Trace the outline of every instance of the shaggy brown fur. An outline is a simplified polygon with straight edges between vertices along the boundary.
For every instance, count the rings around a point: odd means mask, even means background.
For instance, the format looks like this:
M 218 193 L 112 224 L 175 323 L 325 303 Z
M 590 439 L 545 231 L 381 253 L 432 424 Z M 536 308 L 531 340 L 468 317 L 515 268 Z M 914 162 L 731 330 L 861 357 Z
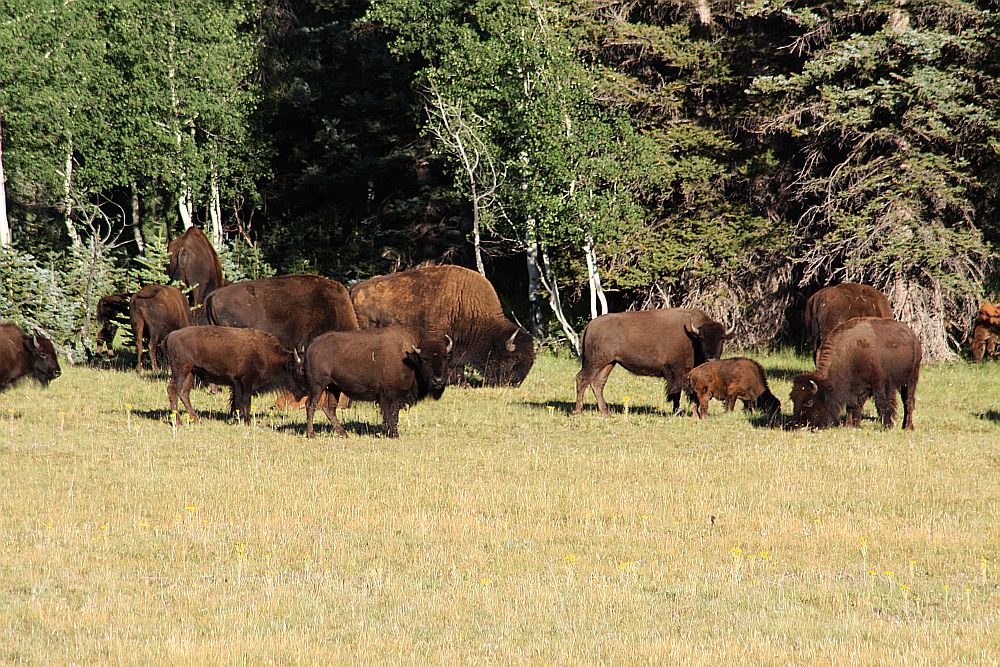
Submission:
M 880 291 L 871 286 L 854 283 L 845 283 L 821 289 L 812 295 L 806 302 L 804 318 L 806 331 L 809 337 L 815 361 L 817 353 L 826 335 L 843 322 L 856 317 L 873 317 L 893 319 L 893 312 L 887 297 Z
M 9 322 L 0 322 L 0 391 L 6 390 L 23 378 L 29 377 L 34 379 L 44 386 L 61 374 L 55 350 L 51 341 L 40 335 L 29 335 L 16 325 Z
M 151 285 L 141 289 L 130 299 L 129 310 L 131 323 L 134 335 L 136 350 L 136 370 L 142 370 L 143 342 L 144 333 L 149 335 L 149 356 L 153 371 L 159 371 L 157 350 L 160 343 L 170 332 L 187 326 L 191 323 L 188 302 L 176 287 L 161 285 Z
M 692 415 L 702 418 L 708 415 L 710 398 L 724 401 L 726 413 L 732 411 L 737 400 L 742 400 L 745 413 L 757 410 L 765 414 L 770 422 L 780 416 L 781 403 L 770 391 L 764 369 L 758 362 L 748 358 L 738 357 L 721 360 L 711 360 L 697 366 L 688 373 L 685 379 L 684 388 L 693 406 Z
M 225 284 L 219 256 L 208 238 L 200 228 L 191 227 L 168 244 L 169 257 L 168 264 L 168 275 L 170 279 L 193 288 L 189 294 L 190 305 L 193 309 L 204 304 L 207 295 Z M 203 318 L 202 311 L 197 311 L 199 319 Z

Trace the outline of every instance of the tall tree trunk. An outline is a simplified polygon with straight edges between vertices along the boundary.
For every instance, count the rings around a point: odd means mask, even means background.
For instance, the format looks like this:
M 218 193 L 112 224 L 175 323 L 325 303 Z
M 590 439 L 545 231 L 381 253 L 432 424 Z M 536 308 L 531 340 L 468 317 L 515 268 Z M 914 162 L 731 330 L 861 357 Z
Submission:
M 171 102 L 174 119 L 174 126 L 175 140 L 177 145 L 180 177 L 180 192 L 178 198 L 178 209 L 180 218 L 185 231 L 193 225 L 193 205 L 191 189 L 183 163 L 183 139 L 180 114 L 180 106 L 175 79 L 177 75 L 176 54 L 176 20 L 171 16 L 171 35 L 168 46 L 169 67 L 168 76 L 170 83 Z
M 6 248 L 11 246 L 12 238 L 7 213 L 6 200 L 5 179 L 2 156 L 2 122 L 0 122 L 0 248 Z
M 223 240 L 223 232 L 221 208 L 221 201 L 219 179 L 217 169 L 213 163 L 211 171 L 211 181 L 210 185 L 211 195 L 210 208 L 209 206 L 211 234 L 212 241 L 217 251 L 221 251 Z
M 486 274 L 482 258 L 481 249 L 480 221 L 479 212 L 479 198 L 477 194 L 476 186 L 474 177 L 470 176 L 470 184 L 473 209 L 474 252 L 477 269 L 482 276 L 486 278 Z
M 542 302 L 541 291 L 542 290 L 538 267 L 538 252 L 537 245 L 531 243 L 527 250 L 528 295 L 529 307 L 529 325 L 532 336 L 538 340 L 543 340 Z
M 145 248 L 141 230 L 140 217 L 140 199 L 137 184 L 133 181 L 131 184 L 131 207 L 133 235 L 138 250 L 140 254 L 144 255 Z
M 70 136 L 66 156 L 64 176 L 64 198 L 63 202 L 64 208 L 64 223 L 73 246 L 78 249 L 82 245 L 79 235 L 76 230 L 72 220 L 73 205 L 72 198 L 73 152 L 73 143 L 72 136 Z
M 579 336 L 573 328 L 563 310 L 557 284 L 554 275 L 552 274 L 545 246 L 537 241 L 537 235 L 534 221 L 529 221 L 529 227 L 527 243 L 528 255 L 528 261 L 534 264 L 536 274 L 543 287 L 548 293 L 550 308 L 562 327 L 564 332 L 572 347 L 577 355 L 581 354 Z
M 588 281 L 590 297 L 591 320 L 608 312 L 608 307 L 606 298 L 601 285 L 594 245 L 592 237 L 588 234 L 585 240 L 585 244 L 584 248 L 588 272 Z

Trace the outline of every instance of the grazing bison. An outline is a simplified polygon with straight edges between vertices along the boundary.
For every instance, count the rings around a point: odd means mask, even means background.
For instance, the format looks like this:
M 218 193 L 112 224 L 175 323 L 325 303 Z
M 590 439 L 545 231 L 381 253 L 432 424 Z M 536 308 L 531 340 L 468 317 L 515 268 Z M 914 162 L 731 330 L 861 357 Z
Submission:
M 163 344 L 172 371 L 167 390 L 170 409 L 179 424 L 180 416 L 176 414 L 178 394 L 193 421 L 199 421 L 190 400 L 190 392 L 196 376 L 204 382 L 231 386 L 230 417 L 237 415 L 245 422 L 250 422 L 251 396 L 280 387 L 287 389 L 297 397 L 303 396 L 306 390 L 300 364 L 295 353 L 282 347 L 274 336 L 254 329 L 210 326 L 190 326 L 170 333 Z
M 780 414 L 781 407 L 780 402 L 770 391 L 764 369 L 759 363 L 751 359 L 739 357 L 720 360 L 711 360 L 697 366 L 688 373 L 685 379 L 684 388 L 690 401 L 694 404 L 693 415 L 702 418 L 708 415 L 710 398 L 714 398 L 725 402 L 725 411 L 733 411 L 736 400 L 742 400 L 745 413 L 756 410 L 765 414 L 769 421 L 773 422 Z
M 305 372 L 309 395 L 306 407 L 307 437 L 314 437 L 313 419 L 316 406 L 320 405 L 339 436 L 346 437 L 346 431 L 336 416 L 337 400 L 344 392 L 354 399 L 377 402 L 382 414 L 384 436 L 398 437 L 398 415 L 401 408 L 414 404 L 428 395 L 439 400 L 444 390 L 448 375 L 448 359 L 453 347 L 450 337 L 437 337 L 414 327 L 392 326 L 353 332 L 331 332 L 318 337 L 308 347 L 305 358 Z M 320 401 L 325 389 L 329 398 Z
M 601 413 L 607 416 L 608 408 L 603 395 L 603 389 L 611 372 L 617 363 L 636 375 L 664 377 L 667 398 L 673 401 L 673 412 L 678 412 L 683 379 L 692 368 L 721 355 L 724 341 L 732 337 L 721 324 L 713 320 L 702 310 L 676 308 L 605 314 L 591 321 L 584 330 L 582 348 L 582 367 L 576 377 L 577 399 L 573 414 L 581 414 L 585 392 L 588 386 L 592 387 Z
M 127 293 L 102 296 L 99 300 L 96 309 L 96 319 L 100 329 L 97 336 L 96 354 L 100 355 L 103 351 L 110 358 L 114 358 L 115 354 L 112 345 L 115 336 L 122 320 L 129 317 L 131 295 Z
M 815 360 L 818 351 L 826 335 L 841 323 L 856 317 L 872 317 L 892 319 L 894 315 L 888 299 L 882 292 L 871 286 L 854 283 L 845 283 L 822 288 L 810 297 L 806 302 L 804 318 L 806 331 L 810 341 Z
M 196 227 L 191 227 L 168 244 L 169 259 L 168 264 L 168 275 L 170 279 L 193 288 L 189 294 L 190 305 L 192 309 L 204 304 L 206 296 L 224 284 L 222 268 L 218 254 L 202 230 Z M 199 320 L 203 317 L 199 311 Z
M 481 372 L 485 384 L 492 386 L 519 386 L 532 368 L 535 357 L 534 341 L 527 331 L 506 319 L 496 292 L 488 280 L 475 271 L 457 266 L 446 265 L 424 267 L 373 278 L 353 286 L 350 291 L 360 326 L 364 328 L 383 327 L 396 324 L 416 326 L 439 338 L 448 333 L 455 341 L 451 362 L 453 370 L 451 380 L 457 382 L 465 380 L 461 369 L 467 365 Z
M 233 283 L 213 292 L 206 300 L 206 314 L 210 325 L 253 328 L 274 335 L 281 345 L 291 350 L 303 350 L 316 336 L 329 331 L 358 330 L 358 321 L 346 288 L 338 282 L 317 275 L 290 275 Z
M 136 362 L 136 370 L 142 370 L 143 342 L 144 333 L 148 333 L 150 362 L 154 372 L 159 370 L 157 355 L 158 345 L 170 332 L 188 326 L 190 322 L 190 314 L 187 302 L 180 290 L 174 287 L 162 285 L 151 285 L 141 289 L 132 296 L 129 306 L 130 318 L 135 340 L 137 357 Z
M 1 322 L 0 327 L 0 391 L 8 389 L 19 380 L 29 376 L 45 386 L 60 375 L 61 371 L 52 342 L 47 338 L 37 334 L 29 335 L 16 325 L 9 322 Z
M 996 356 L 998 343 L 1000 339 L 1000 305 L 984 302 L 980 306 L 974 325 L 973 336 L 971 346 L 972 360 L 977 363 L 984 359 Z
M 841 412 L 847 407 L 846 425 L 859 425 L 863 406 L 869 397 L 873 397 L 883 426 L 891 429 L 896 411 L 895 391 L 899 391 L 904 403 L 903 429 L 912 430 L 916 388 L 922 355 L 921 342 L 907 325 L 892 319 L 864 317 L 846 321 L 829 333 L 818 352 L 815 371 L 794 376 L 791 394 L 794 410 L 793 422 L 798 425 L 824 428 L 839 424 Z

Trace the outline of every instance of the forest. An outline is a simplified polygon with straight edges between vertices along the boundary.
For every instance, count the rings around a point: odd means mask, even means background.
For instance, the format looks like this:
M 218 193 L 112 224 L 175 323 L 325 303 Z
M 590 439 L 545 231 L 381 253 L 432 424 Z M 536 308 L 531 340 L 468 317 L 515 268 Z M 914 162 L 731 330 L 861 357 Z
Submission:
M 84 359 L 94 346 L 98 297 L 165 281 L 166 244 L 189 226 L 202 226 L 220 252 L 228 281 L 284 273 L 318 273 L 346 283 L 426 263 L 456 263 L 483 271 L 496 286 L 509 312 L 544 341 L 576 348 L 585 322 L 604 312 L 646 307 L 699 306 L 736 329 L 740 347 L 799 343 L 799 319 L 804 298 L 823 285 L 851 280 L 871 284 L 888 294 L 896 314 L 920 335 L 928 359 L 961 354 L 980 300 L 997 297 L 1000 209 L 1000 13 L 986 0 L 633 0 L 6 0 L 0 26 L 0 319 L 44 328 L 71 358 Z

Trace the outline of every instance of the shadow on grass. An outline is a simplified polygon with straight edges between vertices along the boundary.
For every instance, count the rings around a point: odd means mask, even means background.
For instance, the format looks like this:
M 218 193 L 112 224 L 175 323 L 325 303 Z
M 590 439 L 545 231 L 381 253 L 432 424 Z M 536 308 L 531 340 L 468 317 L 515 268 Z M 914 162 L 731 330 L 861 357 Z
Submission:
M 381 423 L 375 424 L 357 421 L 341 421 L 346 431 L 352 435 L 376 438 L 383 438 Z M 300 435 L 304 437 L 306 432 L 305 421 L 301 422 L 281 424 L 274 427 L 275 431 Z M 318 437 L 337 437 L 332 425 L 323 417 L 323 421 L 314 418 L 314 429 Z
M 575 407 L 575 402 L 563 401 L 522 401 L 515 403 L 534 409 L 543 409 L 554 408 L 566 414 L 571 414 Z M 630 405 L 629 414 L 646 415 L 671 416 L 671 412 L 667 409 L 661 409 L 655 406 L 641 405 Z M 597 407 L 596 403 L 583 403 L 583 414 L 600 414 Z M 610 414 L 624 414 L 624 404 L 608 403 Z
M 1000 423 L 1000 410 L 990 409 L 984 412 L 976 414 L 978 418 L 983 420 L 988 421 L 995 423 Z
M 171 412 L 167 409 L 155 409 L 151 410 L 133 410 L 131 413 L 137 417 L 153 421 L 169 422 Z M 230 416 L 228 411 L 211 410 L 198 410 L 196 406 L 196 410 L 199 418 L 204 421 L 217 421 L 226 422 L 230 421 Z M 187 410 L 181 410 L 182 419 L 185 424 L 187 423 Z

